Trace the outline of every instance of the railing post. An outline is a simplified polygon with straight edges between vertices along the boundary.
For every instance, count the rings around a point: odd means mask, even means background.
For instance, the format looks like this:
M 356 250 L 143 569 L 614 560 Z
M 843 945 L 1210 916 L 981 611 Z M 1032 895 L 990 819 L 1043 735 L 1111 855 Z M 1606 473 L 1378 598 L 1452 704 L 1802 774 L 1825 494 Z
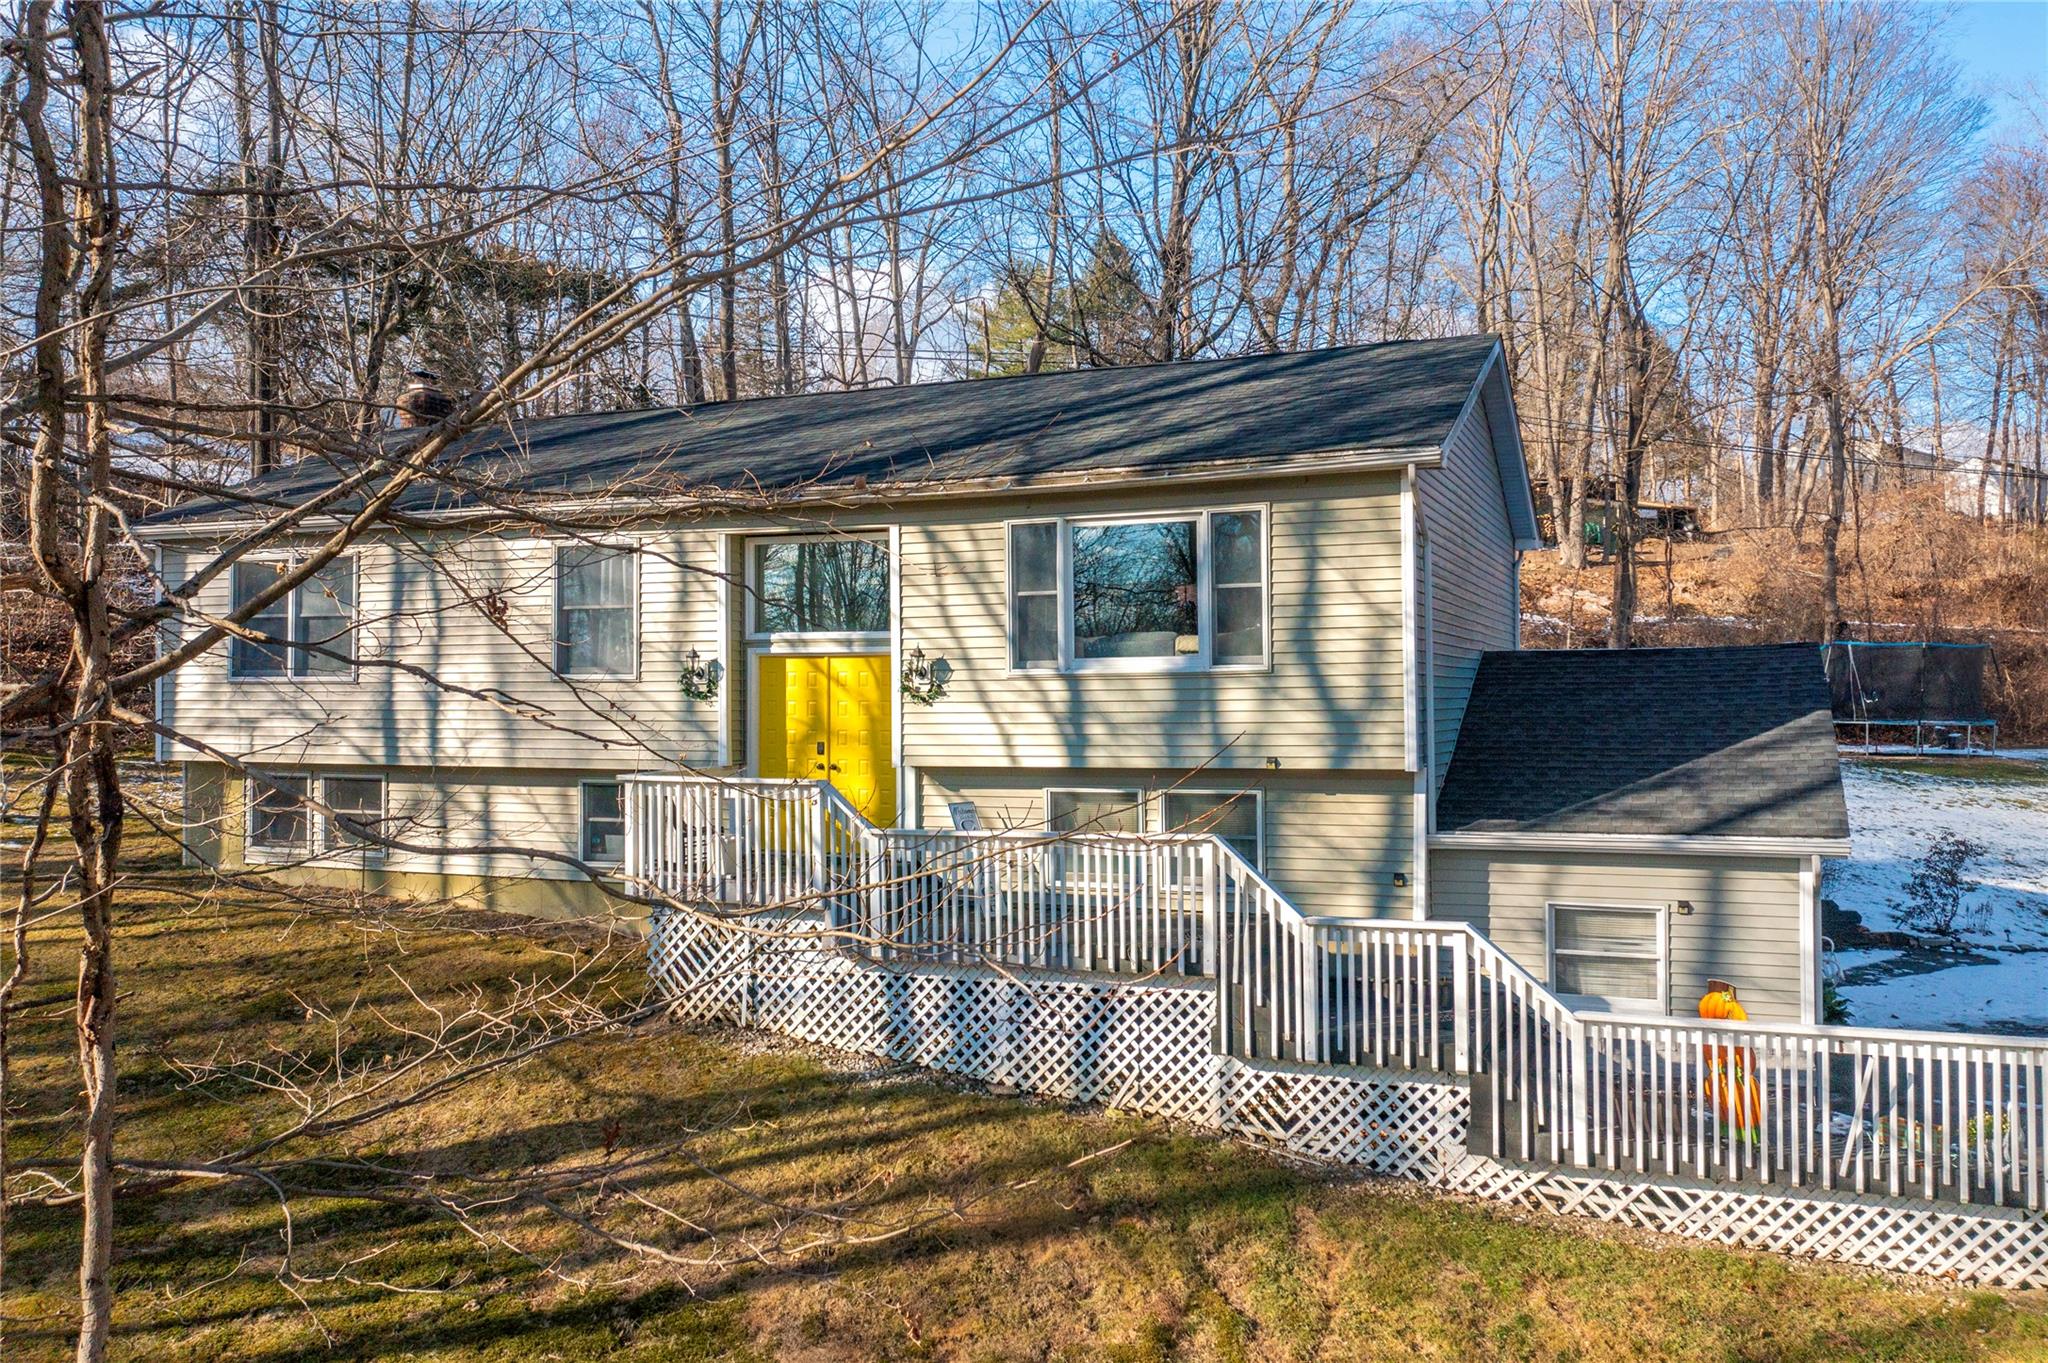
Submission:
M 1217 968 L 1220 933 L 1218 921 L 1220 900 L 1219 872 L 1215 843 L 1206 840 L 1198 847 L 1202 865 L 1202 973 L 1221 979 Z
M 1573 1015 L 1567 1035 L 1570 1044 L 1568 1071 L 1569 1088 L 1567 1098 L 1571 1113 L 1574 1161 L 1581 1167 L 1592 1167 L 1593 1159 L 1590 1138 L 1591 1116 L 1590 1067 L 1589 1046 L 1585 1022 Z
M 1468 929 L 1452 937 L 1453 951 L 1454 1066 L 1455 1073 L 1467 1074 L 1471 1073 L 1471 991 Z
M 639 783 L 629 777 L 622 785 L 625 825 L 625 845 L 623 853 L 623 870 L 629 892 L 633 892 L 640 875 L 639 828 L 637 809 L 639 798 Z
M 829 895 L 830 885 L 826 798 L 824 786 L 820 785 L 811 789 L 809 827 L 807 837 L 810 887 L 826 910 L 827 924 L 838 928 L 836 905 Z

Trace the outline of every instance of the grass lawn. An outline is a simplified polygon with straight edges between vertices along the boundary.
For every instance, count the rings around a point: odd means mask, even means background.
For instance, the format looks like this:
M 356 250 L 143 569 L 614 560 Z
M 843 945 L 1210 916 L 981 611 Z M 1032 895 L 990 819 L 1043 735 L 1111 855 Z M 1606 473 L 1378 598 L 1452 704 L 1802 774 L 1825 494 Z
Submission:
M 118 1357 L 212 1363 L 325 1359 L 511 1360 L 864 1359 L 1913 1359 L 2048 1358 L 2048 1299 L 1963 1290 L 1508 1215 L 1393 1184 L 1296 1171 L 1252 1150 L 1120 1114 L 1071 1111 L 947 1087 L 912 1074 L 730 1033 L 692 1032 L 656 1022 L 556 1048 L 364 1127 L 275 1151 L 327 1194 L 295 1193 L 289 1275 L 277 1198 L 246 1185 L 184 1181 L 131 1190 L 118 1205 Z M 177 866 L 168 844 L 137 831 L 120 919 L 123 1155 L 199 1160 L 289 1122 L 290 1103 L 240 1076 L 189 1067 L 256 1061 L 314 1069 L 339 1054 L 366 1073 L 399 1067 L 428 1008 L 496 997 L 591 960 L 590 942 L 447 915 L 395 928 L 378 912 L 314 912 L 258 887 L 225 887 Z M 17 1054 L 14 1160 L 63 1159 L 76 1095 L 67 1003 L 75 967 L 68 924 L 40 933 Z M 75 1211 L 27 1207 L 8 1230 L 6 1363 L 67 1356 L 75 1289 Z M 468 1228 L 436 1210 L 345 1194 L 430 1185 L 457 1199 L 484 1196 L 490 1176 L 634 1161 L 661 1147 L 668 1153 L 563 1201 L 577 1216 L 660 1248 L 666 1259 L 631 1253 L 529 1203 L 478 1212 Z M 624 954 L 606 996 L 623 1012 L 640 986 Z M 858 1244 L 915 1218 L 916 1232 Z M 830 1206 L 835 1219 L 789 1212 Z

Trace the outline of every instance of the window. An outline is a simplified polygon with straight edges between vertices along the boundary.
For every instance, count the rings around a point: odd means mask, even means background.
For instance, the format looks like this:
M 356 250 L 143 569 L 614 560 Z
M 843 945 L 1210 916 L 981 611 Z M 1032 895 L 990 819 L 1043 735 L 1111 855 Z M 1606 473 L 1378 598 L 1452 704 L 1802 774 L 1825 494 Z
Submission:
M 1214 594 L 1214 657 L 1218 663 L 1257 663 L 1265 657 L 1265 594 L 1263 516 L 1254 510 L 1219 513 L 1211 517 Z
M 306 777 L 270 774 L 266 781 L 253 775 L 244 779 L 249 792 L 248 841 L 252 848 L 274 850 L 307 850 L 310 846 L 312 825 L 311 812 L 305 802 L 309 786 Z
M 1009 534 L 1012 660 L 1014 667 L 1058 667 L 1060 659 L 1060 603 L 1058 563 L 1058 522 L 1042 522 L 1013 525 Z
M 230 675 L 237 678 L 333 676 L 350 677 L 353 671 L 356 582 L 354 558 L 345 556 L 335 560 L 244 623 L 267 640 L 233 639 L 230 645 Z M 288 562 L 244 561 L 235 563 L 231 578 L 233 607 L 238 610 L 290 569 Z
M 1646 1004 L 1662 1009 L 1666 998 L 1666 950 L 1664 910 L 1653 907 L 1555 904 L 1549 905 L 1550 966 L 1551 986 L 1560 994 L 1623 1004 Z
M 582 782 L 581 840 L 580 855 L 582 860 L 592 863 L 620 863 L 624 856 L 625 827 L 621 787 L 617 782 Z
M 890 627 L 890 567 L 886 544 L 867 538 L 835 537 L 831 538 L 760 540 L 752 544 L 750 560 L 754 633 L 772 635 L 811 634 L 886 633 Z
M 322 781 L 322 797 L 329 810 L 327 825 L 327 845 L 333 848 L 372 847 L 365 834 L 379 832 L 384 819 L 385 782 L 381 777 L 367 776 L 330 777 Z
M 1053 789 L 1045 792 L 1047 828 L 1056 833 L 1136 833 L 1142 830 L 1142 792 L 1137 789 Z
M 1076 525 L 1071 529 L 1073 658 L 1173 658 L 1197 655 L 1201 645 L 1196 523 L 1190 520 Z
M 1012 523 L 1008 530 L 1011 664 L 1016 668 L 1160 670 L 1263 666 L 1267 654 L 1265 513 L 1255 509 L 1236 509 L 1170 517 Z
M 1166 793 L 1162 803 L 1163 832 L 1214 835 L 1230 846 L 1255 869 L 1262 869 L 1262 824 L 1260 798 L 1257 792 L 1219 792 L 1174 790 Z
M 637 587 L 636 556 L 633 550 L 600 546 L 574 546 L 557 550 L 556 671 L 568 677 L 631 677 L 637 670 Z

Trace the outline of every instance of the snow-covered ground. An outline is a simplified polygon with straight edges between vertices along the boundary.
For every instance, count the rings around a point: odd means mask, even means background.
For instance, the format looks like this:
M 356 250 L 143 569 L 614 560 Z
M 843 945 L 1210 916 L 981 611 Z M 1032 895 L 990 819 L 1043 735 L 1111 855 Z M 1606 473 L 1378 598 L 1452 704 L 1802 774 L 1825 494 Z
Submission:
M 1965 928 L 1958 948 L 1928 951 L 1865 949 L 1839 952 L 1829 958 L 1830 972 L 1851 1008 L 1851 1022 L 1865 1026 L 2006 1031 L 2048 1034 L 2048 752 L 2034 750 L 1993 759 L 1937 757 L 1915 760 L 1867 760 L 1846 754 L 1842 769 L 1855 849 L 1852 859 L 1826 863 L 1822 894 L 1859 915 L 1868 929 L 1914 931 L 1901 915 L 1909 901 L 1905 886 L 1938 835 L 1948 831 L 1985 846 L 1962 873 L 1979 886 L 1965 901 Z

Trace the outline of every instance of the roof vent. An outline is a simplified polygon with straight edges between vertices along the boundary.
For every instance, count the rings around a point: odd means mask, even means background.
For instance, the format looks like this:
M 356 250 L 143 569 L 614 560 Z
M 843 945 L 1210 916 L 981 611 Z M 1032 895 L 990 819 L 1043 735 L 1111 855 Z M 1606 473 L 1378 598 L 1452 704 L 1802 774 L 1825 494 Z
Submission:
M 454 405 L 450 397 L 439 385 L 440 376 L 434 372 L 421 369 L 408 372 L 409 386 L 401 393 L 396 402 L 402 424 L 411 427 L 431 426 L 449 415 Z

